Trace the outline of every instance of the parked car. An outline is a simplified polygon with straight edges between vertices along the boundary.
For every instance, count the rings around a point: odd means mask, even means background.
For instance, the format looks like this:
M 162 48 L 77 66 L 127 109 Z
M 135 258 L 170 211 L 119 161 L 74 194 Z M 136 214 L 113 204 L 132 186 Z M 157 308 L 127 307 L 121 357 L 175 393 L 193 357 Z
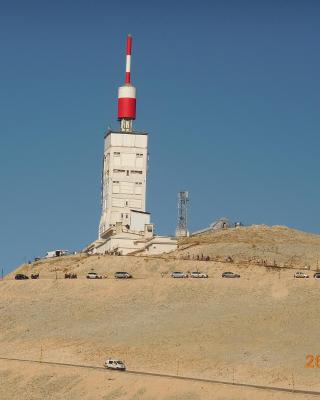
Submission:
M 73 273 L 65 273 L 65 279 L 77 279 L 77 274 Z
M 26 275 L 24 274 L 16 274 L 15 277 L 16 280 L 23 280 L 28 279 L 30 278 Z
M 110 359 L 106 360 L 104 364 L 105 368 L 109 369 L 125 371 L 126 369 L 126 367 L 123 361 L 119 360 Z
M 123 272 L 123 271 L 121 272 L 115 272 L 114 277 L 118 279 L 125 279 L 132 278 L 132 275 L 127 272 Z
M 31 274 L 31 279 L 39 279 L 39 273 L 35 274 Z
M 320 279 L 320 272 L 316 272 L 314 275 L 315 280 L 316 279 Z
M 34 260 L 34 262 L 40 261 L 42 259 L 39 257 L 35 257 Z
M 300 271 L 296 272 L 294 275 L 294 278 L 309 278 L 309 275 L 303 272 L 298 272 Z
M 89 272 L 86 277 L 88 278 L 86 279 L 102 279 L 102 276 L 97 274 L 96 272 Z
M 171 275 L 172 278 L 188 278 L 188 274 L 184 272 L 172 272 Z
M 223 272 L 222 274 L 222 278 L 240 278 L 240 275 L 232 272 Z
M 197 272 L 191 272 L 190 277 L 193 278 L 208 278 L 208 275 L 206 273 L 195 271 Z

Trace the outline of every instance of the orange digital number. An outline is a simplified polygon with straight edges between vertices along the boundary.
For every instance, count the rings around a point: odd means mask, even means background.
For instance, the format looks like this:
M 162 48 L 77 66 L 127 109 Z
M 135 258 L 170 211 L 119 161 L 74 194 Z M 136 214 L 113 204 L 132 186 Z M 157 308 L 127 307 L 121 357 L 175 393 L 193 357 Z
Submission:
M 314 368 L 314 356 L 310 354 L 306 355 L 306 363 L 305 367 L 308 368 Z M 320 362 L 320 358 L 319 356 L 319 360 Z M 318 359 L 318 356 L 317 357 Z

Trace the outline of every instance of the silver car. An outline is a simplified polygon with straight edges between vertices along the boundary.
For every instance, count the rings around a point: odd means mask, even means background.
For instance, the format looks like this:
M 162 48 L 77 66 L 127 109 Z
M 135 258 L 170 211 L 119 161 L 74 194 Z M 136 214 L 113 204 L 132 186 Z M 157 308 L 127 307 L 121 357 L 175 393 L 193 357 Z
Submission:
M 195 271 L 197 272 L 191 272 L 190 277 L 193 278 L 208 278 L 208 275 L 206 273 Z
M 172 272 L 171 275 L 172 278 L 188 278 L 188 274 L 184 272 Z
M 102 279 L 102 276 L 97 274 L 96 272 L 89 272 L 86 277 L 88 279 Z
M 120 271 L 116 272 L 115 271 L 114 277 L 117 279 L 128 279 L 132 278 L 132 275 L 131 274 L 127 272 L 122 271 L 118 272 Z
M 240 278 L 240 275 L 232 272 L 223 272 L 222 274 L 222 278 Z

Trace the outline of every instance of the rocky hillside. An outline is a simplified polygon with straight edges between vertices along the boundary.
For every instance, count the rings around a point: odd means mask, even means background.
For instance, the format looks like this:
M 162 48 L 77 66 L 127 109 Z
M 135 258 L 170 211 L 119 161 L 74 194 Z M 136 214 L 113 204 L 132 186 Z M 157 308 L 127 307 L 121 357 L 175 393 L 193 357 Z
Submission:
M 180 241 L 179 249 L 170 256 L 174 256 L 195 259 L 209 256 L 211 260 L 224 260 L 230 256 L 235 262 L 244 263 L 273 265 L 302 268 L 307 267 L 315 270 L 320 262 L 320 235 L 312 234 L 292 229 L 282 226 L 275 226 L 271 227 L 263 225 L 255 225 L 248 227 L 243 227 L 220 230 L 193 236 Z
M 79 277 L 84 277 L 89 271 L 93 270 L 103 275 L 112 275 L 116 271 L 127 270 L 138 277 L 157 276 L 164 276 L 171 272 L 180 268 L 187 271 L 196 270 L 202 270 L 209 273 L 214 272 L 216 268 L 231 268 L 226 264 L 233 264 L 242 268 L 259 266 L 264 267 L 281 267 L 297 269 L 306 269 L 315 270 L 320 269 L 320 235 L 307 233 L 281 226 L 270 227 L 262 225 L 227 229 L 194 236 L 180 240 L 178 249 L 174 252 L 160 256 L 105 256 L 80 254 L 52 259 L 45 259 L 29 264 L 23 265 L 4 279 L 12 279 L 15 273 L 20 272 L 29 274 L 39 272 L 43 278 L 63 278 L 65 272 L 72 272 L 77 273 Z M 179 260 L 185 261 L 182 265 Z

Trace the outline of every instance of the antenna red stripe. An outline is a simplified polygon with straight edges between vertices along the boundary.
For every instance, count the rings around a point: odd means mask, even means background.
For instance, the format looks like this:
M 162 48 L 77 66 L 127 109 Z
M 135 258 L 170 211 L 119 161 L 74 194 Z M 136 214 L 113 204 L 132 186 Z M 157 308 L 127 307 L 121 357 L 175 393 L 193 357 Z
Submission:
M 125 83 L 128 84 L 132 81 L 131 80 L 130 72 L 126 72 L 125 79 Z
M 131 55 L 132 47 L 132 38 L 130 34 L 129 36 L 128 34 L 127 39 L 126 54 L 129 55 Z
M 136 118 L 136 99 L 134 98 L 119 98 L 118 101 L 118 119 L 120 120 L 124 118 L 126 119 L 133 120 Z

